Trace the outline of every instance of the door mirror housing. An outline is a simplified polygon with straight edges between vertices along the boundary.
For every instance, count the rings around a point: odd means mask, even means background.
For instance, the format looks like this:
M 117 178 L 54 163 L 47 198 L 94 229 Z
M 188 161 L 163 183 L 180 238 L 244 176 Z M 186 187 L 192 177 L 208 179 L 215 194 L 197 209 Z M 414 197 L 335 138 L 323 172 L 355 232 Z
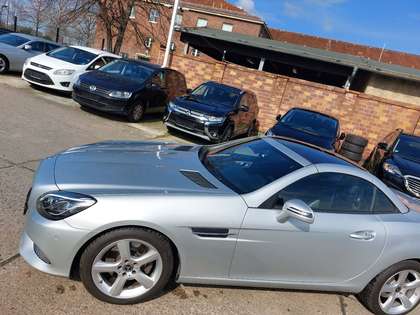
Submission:
M 339 140 L 344 140 L 346 136 L 347 135 L 343 132 L 342 132 L 339 137 Z
M 32 46 L 29 44 L 25 44 L 23 47 L 23 49 L 27 51 L 32 49 Z
M 280 120 L 282 117 L 282 115 L 280 114 L 276 116 L 276 120 L 279 121 L 280 121 Z
M 388 151 L 389 147 L 388 149 L 388 144 L 383 142 L 382 142 L 378 144 L 378 149 L 386 151 Z
M 301 200 L 297 199 L 293 199 L 284 203 L 282 210 L 279 216 L 277 217 L 278 221 L 282 223 L 286 221 L 290 218 L 294 218 L 303 222 L 310 224 L 314 223 L 314 212 L 306 203 Z

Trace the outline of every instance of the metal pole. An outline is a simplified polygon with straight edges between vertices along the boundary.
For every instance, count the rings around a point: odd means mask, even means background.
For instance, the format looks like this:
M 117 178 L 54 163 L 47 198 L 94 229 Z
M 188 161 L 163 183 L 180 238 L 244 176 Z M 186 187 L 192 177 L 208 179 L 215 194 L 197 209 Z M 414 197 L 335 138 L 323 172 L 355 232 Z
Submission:
M 8 28 L 9 22 L 9 13 L 10 5 L 10 1 L 8 1 L 7 4 L 7 13 L 6 24 L 6 28 Z
M 59 41 L 59 37 L 60 29 L 61 28 L 57 27 L 56 34 L 56 41 L 58 44 Z
M 17 17 L 15 14 L 14 19 L 14 27 L 13 28 L 14 32 L 17 32 Z
M 168 66 L 170 51 L 172 40 L 175 22 L 179 4 L 179 0 L 175 0 L 174 3 L 171 21 L 170 25 L 169 30 L 166 47 L 165 51 L 164 60 L 162 66 L 162 67 L 166 67 Z

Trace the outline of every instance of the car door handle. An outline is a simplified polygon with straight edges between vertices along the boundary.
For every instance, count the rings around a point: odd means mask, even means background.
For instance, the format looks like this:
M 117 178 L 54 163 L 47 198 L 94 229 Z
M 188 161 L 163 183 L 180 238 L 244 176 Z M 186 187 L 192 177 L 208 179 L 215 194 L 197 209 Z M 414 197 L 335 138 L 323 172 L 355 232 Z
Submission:
M 359 231 L 352 233 L 349 235 L 351 239 L 352 238 L 358 240 L 372 240 L 375 238 L 376 234 L 374 231 L 370 231 L 366 230 L 367 231 Z

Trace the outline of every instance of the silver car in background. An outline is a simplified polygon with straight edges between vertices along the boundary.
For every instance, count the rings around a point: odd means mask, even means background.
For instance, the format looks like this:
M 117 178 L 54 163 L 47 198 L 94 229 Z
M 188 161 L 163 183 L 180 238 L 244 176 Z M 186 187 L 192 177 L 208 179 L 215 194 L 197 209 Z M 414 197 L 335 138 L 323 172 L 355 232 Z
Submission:
M 128 304 L 141 302 L 158 296 L 173 278 L 180 283 L 245 286 L 333 291 L 354 293 L 367 308 L 377 314 L 403 314 L 413 309 L 420 301 L 420 214 L 408 208 L 386 185 L 363 169 L 329 152 L 289 139 L 273 137 L 254 137 L 213 146 L 191 146 L 153 142 L 105 142 L 73 148 L 46 159 L 39 166 L 25 207 L 26 223 L 21 239 L 20 254 L 33 267 L 50 274 L 74 278 L 80 277 L 86 288 L 94 296 L 109 303 Z
M 0 35 L 0 75 L 9 71 L 22 71 L 23 65 L 28 58 L 53 50 L 61 46 L 56 43 L 34 36 L 19 33 L 8 33 Z

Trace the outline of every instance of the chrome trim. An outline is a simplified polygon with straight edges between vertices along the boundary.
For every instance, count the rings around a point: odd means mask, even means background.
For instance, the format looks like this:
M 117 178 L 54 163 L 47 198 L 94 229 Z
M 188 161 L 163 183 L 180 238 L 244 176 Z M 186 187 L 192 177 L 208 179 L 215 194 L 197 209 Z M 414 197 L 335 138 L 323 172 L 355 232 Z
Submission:
M 404 178 L 404 182 L 406 189 L 417 197 L 419 197 L 420 199 L 420 178 L 418 177 L 413 176 L 409 175 L 405 175 Z
M 167 122 L 163 123 L 167 126 L 189 134 L 192 135 L 199 137 L 206 140 L 211 141 L 211 140 L 208 136 L 192 132 L 186 129 L 181 128 L 177 126 Z

